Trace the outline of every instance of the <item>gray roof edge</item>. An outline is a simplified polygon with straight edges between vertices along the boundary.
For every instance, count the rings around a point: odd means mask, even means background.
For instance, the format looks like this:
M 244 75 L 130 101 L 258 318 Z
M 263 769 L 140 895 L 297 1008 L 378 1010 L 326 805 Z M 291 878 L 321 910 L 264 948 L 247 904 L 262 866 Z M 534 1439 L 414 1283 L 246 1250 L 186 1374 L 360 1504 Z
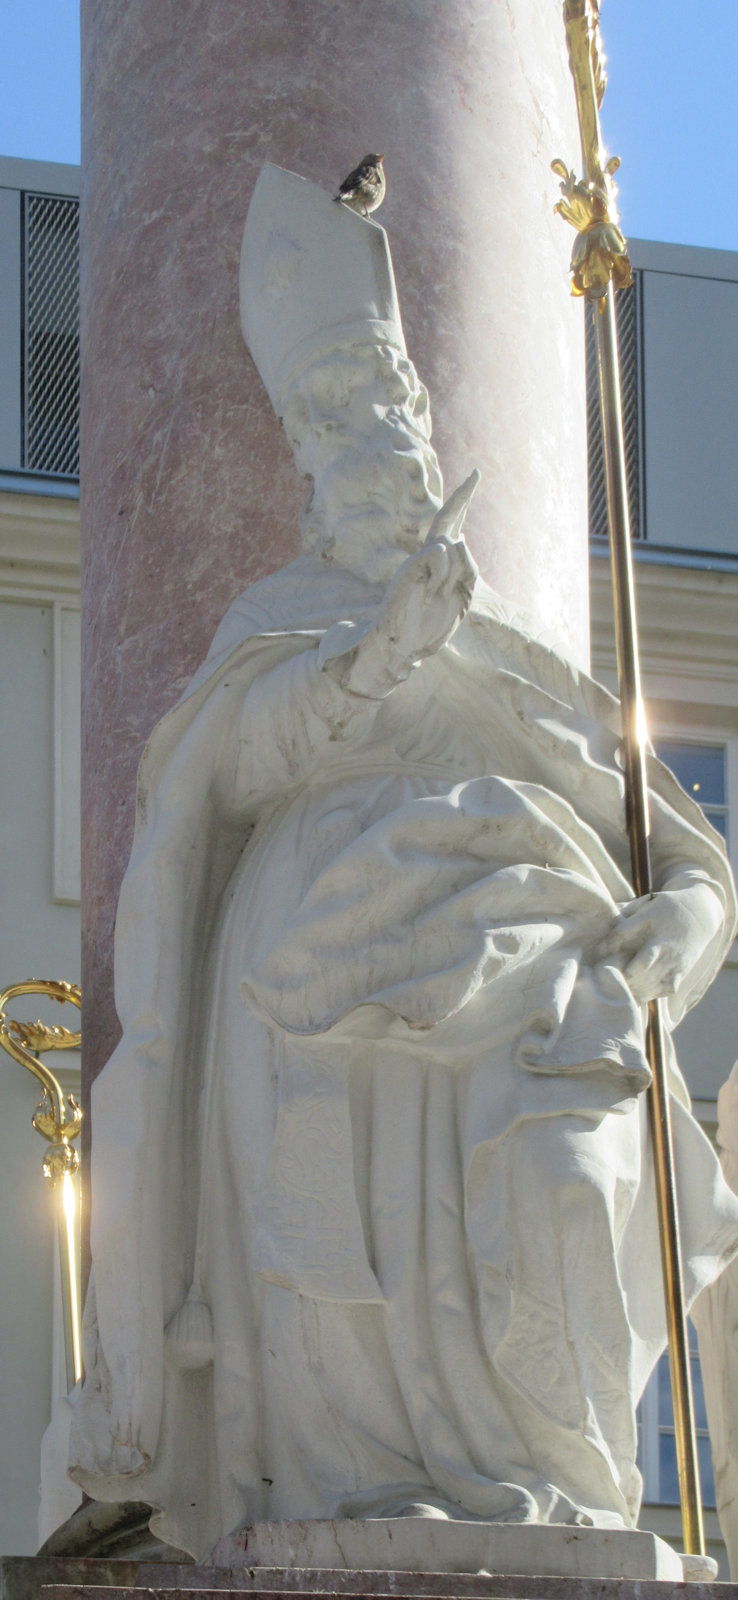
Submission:
M 0 155 L 0 188 L 5 188 L 78 197 L 80 190 L 80 166 L 70 164 L 38 161 Z
M 630 238 L 627 243 L 632 266 L 637 269 L 697 277 L 738 281 L 738 252 L 727 250 Z

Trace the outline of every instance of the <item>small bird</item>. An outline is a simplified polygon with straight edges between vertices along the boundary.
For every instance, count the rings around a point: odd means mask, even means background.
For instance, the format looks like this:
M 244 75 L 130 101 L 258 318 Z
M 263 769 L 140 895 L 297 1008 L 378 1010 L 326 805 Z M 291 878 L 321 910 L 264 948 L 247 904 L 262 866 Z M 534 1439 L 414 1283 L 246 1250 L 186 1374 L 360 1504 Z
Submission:
M 333 200 L 340 202 L 366 217 L 380 206 L 385 196 L 386 180 L 383 168 L 383 155 L 369 153 L 340 185 L 339 191 Z

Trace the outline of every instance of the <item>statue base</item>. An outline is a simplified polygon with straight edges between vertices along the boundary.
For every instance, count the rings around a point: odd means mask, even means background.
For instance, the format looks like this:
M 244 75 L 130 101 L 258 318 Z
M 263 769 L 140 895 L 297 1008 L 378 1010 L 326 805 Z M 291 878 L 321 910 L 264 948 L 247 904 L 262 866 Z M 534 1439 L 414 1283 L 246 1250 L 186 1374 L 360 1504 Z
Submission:
M 225 1600 L 229 1596 L 252 1600 L 277 1600 L 282 1597 L 312 1596 L 316 1600 L 685 1600 L 683 1583 L 673 1579 L 640 1579 L 504 1574 L 475 1574 L 390 1570 L 359 1571 L 344 1567 L 303 1569 L 248 1566 L 221 1567 L 147 1560 L 114 1560 L 38 1557 L 0 1557 L 0 1600 Z M 689 1600 L 738 1600 L 738 1585 L 719 1583 L 709 1586 L 700 1580 L 690 1583 Z
M 550 1524 L 465 1522 L 427 1515 L 411 1515 L 386 1519 L 311 1520 L 261 1523 L 224 1537 L 205 1560 L 209 1567 L 333 1570 L 430 1574 L 510 1574 L 532 1576 L 678 1582 L 690 1581 L 709 1582 L 717 1575 L 716 1563 L 709 1557 L 681 1556 L 655 1534 L 644 1530 L 610 1529 Z

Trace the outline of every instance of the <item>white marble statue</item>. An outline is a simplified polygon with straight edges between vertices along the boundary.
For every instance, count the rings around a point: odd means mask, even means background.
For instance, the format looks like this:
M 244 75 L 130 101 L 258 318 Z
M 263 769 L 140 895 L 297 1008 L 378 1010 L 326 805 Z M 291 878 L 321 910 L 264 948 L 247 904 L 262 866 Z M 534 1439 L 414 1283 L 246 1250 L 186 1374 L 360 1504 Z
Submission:
M 693 1318 L 697 1327 L 714 1471 L 716 1502 L 721 1531 L 728 1553 L 732 1582 L 738 1582 L 738 1262 L 734 1261 L 700 1296 L 693 1310 Z M 738 1195 L 738 1065 L 737 1061 L 728 1079 L 719 1092 L 717 1137 L 724 1176 L 733 1191 Z
M 477 575 L 460 533 L 475 476 L 444 503 L 425 391 L 406 355 L 385 233 L 290 174 L 264 169 L 243 240 L 242 305 L 246 338 L 312 490 L 304 518 L 304 554 L 235 600 L 190 688 L 154 731 L 141 764 L 136 833 L 116 930 L 116 996 L 124 1038 L 93 1089 L 93 1277 L 85 1316 L 86 1376 L 73 1425 L 72 1475 L 94 1498 L 149 1502 L 161 1537 L 201 1557 L 221 1534 L 257 1520 L 390 1517 L 422 1513 L 455 1519 L 631 1527 L 639 1510 L 634 1404 L 665 1342 L 659 1251 L 646 1117 L 642 1002 L 662 993 L 671 1024 L 703 993 L 729 945 L 736 911 L 723 844 L 667 771 L 652 760 L 653 852 L 658 893 L 634 902 L 628 879 L 617 705 L 608 693 L 516 627 Z M 736 1249 L 738 1209 L 671 1065 L 687 1289 L 691 1299 Z

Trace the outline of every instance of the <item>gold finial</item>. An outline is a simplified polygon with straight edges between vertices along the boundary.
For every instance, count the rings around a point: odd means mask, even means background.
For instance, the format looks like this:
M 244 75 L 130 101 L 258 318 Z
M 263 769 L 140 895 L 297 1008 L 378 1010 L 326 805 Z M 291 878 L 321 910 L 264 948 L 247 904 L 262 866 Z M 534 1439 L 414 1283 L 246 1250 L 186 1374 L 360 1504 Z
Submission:
M 564 15 L 571 70 L 575 87 L 585 176 L 580 181 L 560 158 L 551 162 L 552 170 L 560 177 L 562 198 L 553 208 L 577 231 L 570 264 L 573 295 L 583 295 L 602 304 L 610 281 L 617 288 L 627 287 L 633 282 L 626 241 L 618 224 L 614 175 L 621 162 L 615 155 L 603 161 L 599 109 L 607 82 L 599 26 L 599 0 L 565 0 Z
M 614 187 L 610 177 L 621 163 L 615 155 L 606 164 L 601 182 L 576 180 L 575 173 L 557 159 L 551 163 L 552 170 L 561 178 L 562 198 L 553 209 L 575 228 L 577 236 L 573 246 L 570 265 L 572 294 L 602 301 L 611 280 L 616 288 L 629 287 L 632 282 L 632 273 L 625 239 L 614 217 Z

